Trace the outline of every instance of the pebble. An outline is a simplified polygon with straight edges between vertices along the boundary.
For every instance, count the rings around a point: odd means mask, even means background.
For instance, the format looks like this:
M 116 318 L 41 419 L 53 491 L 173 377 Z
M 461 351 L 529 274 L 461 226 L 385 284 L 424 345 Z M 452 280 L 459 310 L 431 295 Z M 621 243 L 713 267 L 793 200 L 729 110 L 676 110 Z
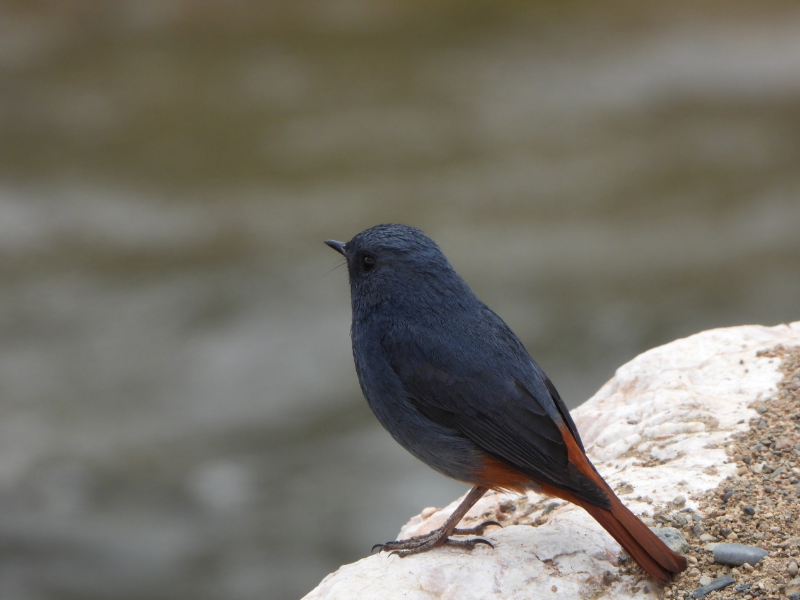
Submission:
M 727 503 L 734 494 L 734 492 L 732 491 L 727 491 L 722 497 L 722 501 Z
M 757 563 L 769 554 L 766 550 L 752 546 L 733 543 L 721 543 L 714 546 L 713 551 L 713 558 L 716 563 L 732 566 L 742 566 L 746 563 L 753 565 Z
M 745 514 L 748 515 L 754 515 L 755 513 L 755 509 L 751 506 L 744 506 L 742 509 Z
M 786 584 L 785 592 L 790 600 L 800 600 L 800 579 L 793 579 Z
M 499 509 L 504 512 L 510 512 L 515 511 L 517 507 L 511 499 L 505 499 L 499 503 Z
M 691 549 L 683 535 L 678 529 L 671 527 L 663 527 L 651 530 L 672 550 L 680 554 L 687 554 Z
M 793 561 L 791 562 L 790 562 L 787 568 L 787 572 L 791 577 L 795 577 L 798 573 L 799 568 L 797 562 Z
M 699 540 L 702 542 L 707 543 L 714 542 L 716 541 L 716 537 L 712 535 L 707 533 L 704 533 L 699 536 Z
M 774 470 L 770 476 L 770 479 L 774 479 L 778 477 L 779 475 L 785 471 L 785 467 L 781 466 L 780 466 L 775 469 Z
M 691 598 L 696 599 L 702 598 L 711 592 L 722 589 L 736 582 L 731 574 L 727 574 L 710 582 L 710 583 L 694 590 L 691 595 Z
M 679 495 L 674 498 L 673 497 L 672 503 L 676 506 L 680 506 L 678 507 L 684 506 L 686 502 L 686 498 L 682 495 Z

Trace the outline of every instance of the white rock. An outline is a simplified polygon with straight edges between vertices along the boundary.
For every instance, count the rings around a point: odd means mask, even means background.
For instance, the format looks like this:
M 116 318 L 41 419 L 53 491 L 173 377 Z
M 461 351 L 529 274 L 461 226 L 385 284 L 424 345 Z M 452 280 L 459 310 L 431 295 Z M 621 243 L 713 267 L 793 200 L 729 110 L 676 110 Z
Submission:
M 612 488 L 627 482 L 634 490 L 620 496 L 636 515 L 652 515 L 652 507 L 642 496 L 667 505 L 678 493 L 688 498 L 694 493 L 716 487 L 726 476 L 735 474 L 735 466 L 729 463 L 724 449 L 732 433 L 747 430 L 749 419 L 758 413 L 748 406 L 757 399 L 768 401 L 781 377 L 778 359 L 756 356 L 756 352 L 779 345 L 800 345 L 800 322 L 775 327 L 747 326 L 707 331 L 646 352 L 620 368 L 613 379 L 572 413 L 590 457 Z M 410 600 L 566 598 L 584 597 L 624 599 L 642 597 L 643 586 L 656 587 L 639 576 L 621 576 L 616 582 L 602 576 L 607 572 L 616 574 L 620 546 L 583 510 L 566 503 L 544 515 L 544 510 L 551 500 L 529 491 L 527 498 L 510 497 L 518 506 L 535 508 L 528 516 L 509 515 L 530 522 L 539 517 L 544 521 L 540 526 L 519 525 L 487 530 L 485 535 L 496 547 L 478 546 L 472 553 L 448 547 L 406 558 L 379 553 L 340 568 L 306 596 L 305 600 L 401 598 Z M 399 537 L 408 537 L 429 531 L 441 525 L 460 500 L 443 509 L 412 518 L 401 531 Z M 510 496 L 490 493 L 479 501 L 464 520 L 481 521 L 484 513 L 499 514 L 499 506 Z M 652 458 L 665 462 L 649 468 L 641 465 Z M 695 507 L 690 498 L 685 505 Z

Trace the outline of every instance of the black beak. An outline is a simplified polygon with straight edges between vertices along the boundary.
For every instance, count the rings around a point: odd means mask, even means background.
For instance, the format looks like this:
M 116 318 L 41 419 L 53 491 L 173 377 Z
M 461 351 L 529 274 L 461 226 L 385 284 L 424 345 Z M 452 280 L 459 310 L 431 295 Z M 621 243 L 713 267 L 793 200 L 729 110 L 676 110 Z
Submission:
M 326 240 L 325 243 L 327 245 L 338 252 L 344 256 L 346 256 L 345 252 L 345 248 L 346 244 L 343 242 L 332 240 Z

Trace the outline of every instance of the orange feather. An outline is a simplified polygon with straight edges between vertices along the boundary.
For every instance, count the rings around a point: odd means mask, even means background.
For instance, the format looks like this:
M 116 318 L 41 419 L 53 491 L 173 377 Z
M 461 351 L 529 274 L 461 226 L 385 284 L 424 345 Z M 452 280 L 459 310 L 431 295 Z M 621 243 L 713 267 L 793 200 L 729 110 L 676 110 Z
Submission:
M 484 458 L 484 466 L 477 480 L 469 483 L 497 490 L 511 490 L 523 493 L 526 488 L 534 488 L 549 496 L 557 497 L 582 507 L 610 534 L 645 572 L 660 583 L 668 583 L 673 574 L 686 570 L 687 564 L 686 558 L 670 550 L 649 528 L 626 507 L 595 469 L 566 426 L 560 426 L 561 433 L 567 446 L 569 461 L 605 491 L 610 501 L 610 510 L 597 506 L 579 498 L 567 491 L 534 480 L 499 460 L 491 457 Z

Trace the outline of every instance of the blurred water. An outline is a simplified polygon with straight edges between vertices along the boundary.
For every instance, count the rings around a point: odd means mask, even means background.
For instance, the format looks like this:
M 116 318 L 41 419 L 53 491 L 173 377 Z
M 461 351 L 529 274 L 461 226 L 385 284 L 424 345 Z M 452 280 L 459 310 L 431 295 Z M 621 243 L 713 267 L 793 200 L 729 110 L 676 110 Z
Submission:
M 435 238 L 479 295 L 509 322 L 573 406 L 592 394 L 621 363 L 650 347 L 705 328 L 754 322 L 769 324 L 797 319 L 800 281 L 800 12 L 795 6 L 734 4 L 612 5 L 369 1 L 196 3 L 143 1 L 0 5 L 0 592 L 2 598 L 294 598 L 307 591 L 331 569 L 365 555 L 372 544 L 392 538 L 404 520 L 427 505 L 444 504 L 462 490 L 404 454 L 379 427 L 361 399 L 351 364 L 347 274 L 322 239 L 343 239 L 379 221 L 419 225 Z

